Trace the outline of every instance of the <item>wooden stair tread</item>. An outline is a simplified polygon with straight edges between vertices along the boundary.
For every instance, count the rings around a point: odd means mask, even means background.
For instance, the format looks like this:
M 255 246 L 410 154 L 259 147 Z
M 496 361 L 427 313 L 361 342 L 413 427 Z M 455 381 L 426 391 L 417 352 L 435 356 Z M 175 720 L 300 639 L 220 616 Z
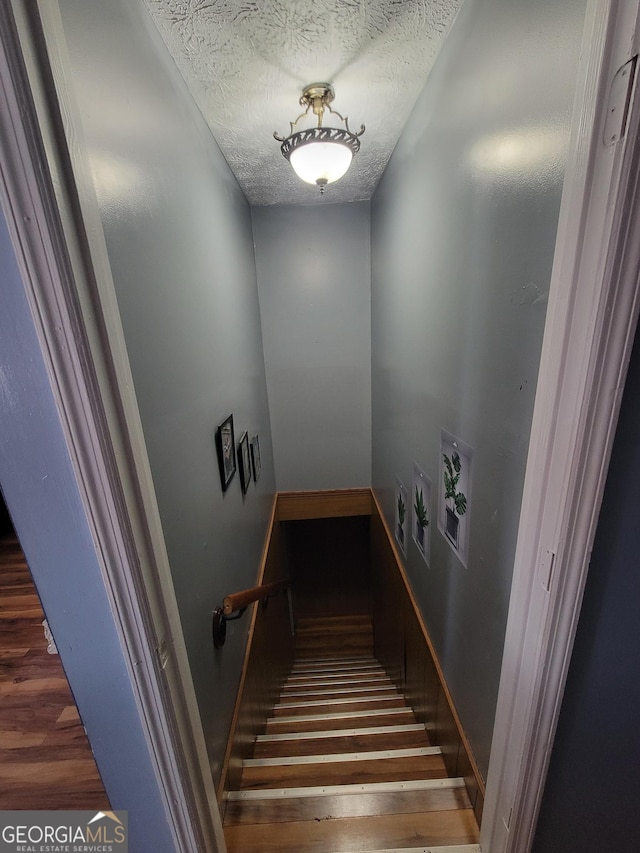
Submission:
M 292 733 L 319 730 L 317 729 L 336 730 L 344 728 L 361 728 L 374 725 L 389 725 L 402 723 L 415 722 L 415 717 L 410 707 L 371 711 L 354 711 L 347 714 L 304 715 L 273 718 L 267 721 L 266 733 Z
M 295 643 L 297 666 L 305 666 L 309 660 L 317 660 L 324 657 L 343 658 L 343 659 L 362 656 L 373 657 L 373 630 L 370 616 L 343 616 L 337 617 L 307 618 L 298 620 Z
M 324 753 L 352 752 L 360 750 L 384 748 L 390 749 L 427 746 L 429 742 L 424 726 L 419 726 L 417 730 L 382 731 L 373 733 L 363 730 L 358 734 L 344 734 L 342 729 L 331 733 L 332 737 L 327 737 L 326 733 L 318 733 L 318 737 L 293 740 L 256 741 L 254 748 L 254 758 L 267 758 L 290 755 L 312 755 Z M 390 727 L 377 727 L 383 729 Z
M 341 627 L 364 626 L 372 627 L 371 617 L 368 615 L 344 615 L 340 616 L 329 616 L 301 617 L 297 619 L 296 626 L 296 634 L 315 629 L 320 629 L 333 630 Z
M 225 825 L 279 823 L 292 820 L 303 821 L 318 821 L 358 816 L 399 814 L 415 812 L 444 811 L 471 808 L 465 787 L 448 787 L 424 791 L 412 791 L 362 795 L 356 794 L 341 794 L 330 796 L 297 798 L 252 802 L 228 802 L 225 813 Z
M 445 778 L 447 774 L 441 754 L 406 758 L 383 758 L 372 760 L 356 760 L 349 762 L 343 762 L 312 764 L 296 764 L 284 766 L 247 767 L 243 769 L 240 785 L 242 790 L 288 787 L 349 784 L 366 784 L 381 781 L 407 781 L 424 779 Z
M 311 641 L 304 647 L 296 646 L 296 654 L 299 659 L 307 655 L 315 654 L 319 648 L 337 648 L 344 647 L 351 651 L 367 649 L 372 647 L 372 638 L 366 637 L 359 638 L 351 636 L 343 638 L 335 638 L 330 642 L 322 640 L 315 641 Z
M 404 696 L 373 655 L 373 638 L 369 616 L 299 619 L 296 640 L 296 661 L 282 688 L 264 732 L 255 739 L 253 758 L 243 762 L 238 790 L 229 793 L 225 803 L 224 828 L 229 853 L 356 853 L 394 853 L 407 851 L 442 853 L 477 853 L 478 828 L 463 778 L 449 779 L 440 749 L 431 747 L 425 726 L 419 723 Z
M 309 700 L 287 701 L 274 706 L 274 718 L 310 714 L 333 711 L 344 713 L 352 711 L 376 710 L 387 708 L 407 707 L 403 696 L 399 694 L 391 695 L 343 697 L 333 699 L 323 698 L 319 700 Z
M 227 825 L 225 831 L 228 853 L 312 853 L 333 853 L 337 850 L 350 851 L 366 851 L 384 848 L 395 848 L 437 845 L 474 843 L 477 838 L 477 827 L 472 809 L 454 809 L 446 811 L 415 812 L 396 814 L 371 815 L 362 817 L 316 820 L 303 820 L 260 824 L 258 833 L 253 830 L 253 825 Z
M 363 655 L 352 657 L 346 657 L 342 655 L 327 657 L 318 657 L 308 658 L 301 662 L 296 662 L 292 667 L 291 672 L 295 672 L 299 670 L 316 669 L 334 669 L 339 668 L 344 669 L 362 667 L 375 667 L 380 668 L 380 664 L 374 656 L 370 655 Z
M 383 696 L 390 693 L 398 693 L 396 686 L 390 681 L 388 682 L 375 682 L 368 684 L 354 684 L 351 688 L 346 685 L 331 686 L 321 685 L 294 685 L 283 689 L 279 697 L 281 701 L 307 697 L 311 699 L 315 696 L 328 699 L 334 698 L 338 699 L 349 696 L 356 696 L 362 692 L 372 696 Z
M 350 682 L 348 680 L 340 679 L 318 683 L 302 682 L 298 684 L 286 685 L 281 692 L 279 698 L 294 697 L 306 692 L 316 692 L 321 696 L 333 692 L 355 695 L 354 690 L 360 693 L 381 689 L 387 692 L 395 686 L 391 680 L 386 677 L 377 677 L 364 679 L 357 678 Z
M 360 682 L 378 682 L 393 683 L 388 674 L 381 668 L 376 669 L 368 668 L 354 670 L 342 671 L 338 670 L 332 671 L 327 670 L 315 673 L 309 673 L 291 674 L 284 680 L 282 690 L 289 690 L 304 685 L 310 685 L 318 689 L 330 686 L 333 682 L 346 686 L 356 686 Z
M 291 681 L 327 677 L 341 677 L 345 678 L 370 675 L 386 675 L 384 669 L 378 664 L 354 664 L 342 666 L 334 666 L 322 665 L 296 668 L 292 670 L 289 677 Z

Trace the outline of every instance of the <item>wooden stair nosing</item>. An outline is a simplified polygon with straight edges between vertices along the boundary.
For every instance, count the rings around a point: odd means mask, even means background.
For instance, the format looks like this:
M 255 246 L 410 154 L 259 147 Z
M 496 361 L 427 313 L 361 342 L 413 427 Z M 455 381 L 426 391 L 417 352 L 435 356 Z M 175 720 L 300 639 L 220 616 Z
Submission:
M 380 716 L 409 715 L 414 716 L 411 708 L 406 706 L 399 708 L 375 709 L 358 711 L 338 712 L 332 712 L 324 714 L 309 714 L 273 717 L 267 719 L 267 729 L 271 726 L 304 723 L 330 721 L 335 721 L 345 719 L 356 719 Z
M 359 760 L 363 761 L 399 757 L 412 757 L 443 754 L 439 746 L 426 746 L 383 750 L 374 750 L 345 753 L 332 753 L 309 755 L 282 756 L 271 758 L 261 758 L 243 759 L 242 767 L 275 766 L 286 766 L 294 764 L 331 763 L 354 761 Z
M 396 731 L 394 726 L 387 727 L 371 727 L 375 732 L 367 734 L 367 728 L 349 730 L 347 734 L 339 730 L 332 731 L 332 737 L 318 738 L 313 736 L 307 737 L 308 731 L 299 736 L 286 735 L 281 739 L 281 735 L 275 735 L 277 739 L 254 743 L 253 758 L 268 758 L 290 756 L 294 753 L 301 756 L 307 755 L 348 753 L 384 749 L 409 748 L 421 748 L 431 746 L 424 727 L 417 726 L 417 730 Z
M 379 663 L 360 663 L 353 661 L 353 662 L 342 664 L 320 664 L 307 666 L 293 667 L 290 672 L 291 675 L 311 675 L 327 673 L 331 674 L 342 673 L 347 673 L 355 671 L 384 671 Z
M 318 700 L 305 700 L 298 702 L 279 702 L 274 707 L 274 716 L 278 715 L 277 711 L 299 708 L 312 708 L 335 707 L 345 705 L 361 705 L 369 703 L 376 705 L 383 703 L 401 703 L 403 707 L 407 707 L 403 696 L 396 692 L 395 694 L 382 696 L 367 695 L 331 699 L 325 698 Z
M 326 666 L 373 665 L 380 666 L 378 659 L 373 655 L 363 655 L 350 657 L 343 655 L 335 655 L 328 657 L 307 658 L 303 663 L 295 661 L 291 670 L 305 666 Z
M 392 684 L 374 687 L 358 686 L 350 689 L 346 688 L 337 690 L 333 689 L 328 689 L 310 690 L 297 688 L 297 692 L 293 692 L 290 688 L 286 692 L 283 690 L 279 698 L 284 699 L 312 697 L 326 698 L 334 697 L 338 698 L 338 695 L 355 696 L 373 691 L 371 695 L 380 695 L 383 693 L 398 692 L 397 688 Z
M 307 624 L 303 624 L 298 620 L 295 630 L 295 638 L 320 637 L 327 639 L 338 636 L 357 634 L 368 634 L 373 633 L 373 628 L 370 622 L 343 622 Z
M 465 788 L 465 780 L 461 777 L 444 777 L 435 779 L 364 783 L 293 787 L 264 788 L 256 790 L 239 790 L 226 792 L 226 801 L 236 801 L 259 800 L 331 796 L 339 794 L 361 794 L 394 793 L 405 791 L 421 791 L 452 788 Z
M 348 678 L 334 677 L 308 678 L 309 677 L 294 678 L 288 677 L 283 685 L 283 689 L 303 686 L 306 687 L 312 687 L 350 685 L 362 685 L 370 683 L 383 683 L 394 684 L 387 674 L 358 674 Z
M 297 681 L 302 679 L 319 678 L 317 679 L 327 678 L 364 677 L 374 675 L 383 675 L 388 677 L 388 673 L 380 664 L 374 665 L 354 665 L 356 664 L 345 667 L 300 668 L 289 672 L 287 679 Z
M 343 625 L 351 626 L 352 625 L 372 625 L 371 616 L 362 614 L 362 615 L 328 616 L 319 616 L 299 617 L 296 621 L 296 630 L 306 629 L 313 627 L 330 628 Z
M 426 733 L 426 725 L 419 723 L 389 725 L 344 729 L 318 730 L 309 730 L 304 732 L 274 733 L 261 734 L 256 737 L 256 742 L 261 743 L 273 741 L 308 739 L 321 739 L 380 734 L 389 734 L 393 732 L 415 732 Z

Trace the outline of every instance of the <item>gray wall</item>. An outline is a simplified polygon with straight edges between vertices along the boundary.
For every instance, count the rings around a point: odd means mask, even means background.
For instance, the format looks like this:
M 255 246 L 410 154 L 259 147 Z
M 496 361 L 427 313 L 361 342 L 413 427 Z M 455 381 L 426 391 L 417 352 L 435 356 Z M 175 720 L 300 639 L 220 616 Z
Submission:
M 248 620 L 230 625 L 225 649 L 214 654 L 211 639 L 211 611 L 225 595 L 255 584 L 275 486 L 249 207 L 140 0 L 60 0 L 72 69 L 71 80 L 77 97 L 123 325 L 182 623 L 214 777 L 219 775 L 237 687 Z M 243 429 L 261 435 L 262 477 L 242 498 L 238 475 L 223 497 L 213 442 L 215 427 L 231 412 L 234 416 L 237 439 Z
M 638 769 L 640 765 L 640 680 L 637 676 L 640 658 L 640 632 L 638 628 L 640 593 L 638 509 L 640 498 L 640 334 L 636 338 L 593 551 L 576 638 L 533 849 L 537 853 L 573 853 L 580 850 L 632 850 L 638 847 L 637 803 L 640 792 Z
M 139 721 L 139 713 L 92 539 L 56 407 L 4 219 L 0 209 L 0 425 L 0 483 L 50 625 L 84 725 L 89 736 L 112 807 L 129 811 L 130 849 L 147 853 L 174 849 L 148 745 Z
M 369 203 L 329 205 L 319 199 L 314 206 L 260 207 L 252 210 L 265 359 L 278 491 L 362 487 L 371 484 L 371 360 Z
M 475 448 L 470 524 L 470 558 L 465 568 L 432 523 L 431 568 L 427 568 L 411 542 L 407 570 L 425 616 L 456 705 L 483 774 L 487 771 L 524 473 L 554 245 L 585 1 L 467 0 L 457 17 L 375 195 L 372 208 L 373 483 L 389 520 L 393 522 L 395 474 L 411 489 L 412 462 L 420 464 L 434 484 L 432 512 L 436 512 L 440 430 L 444 428 Z

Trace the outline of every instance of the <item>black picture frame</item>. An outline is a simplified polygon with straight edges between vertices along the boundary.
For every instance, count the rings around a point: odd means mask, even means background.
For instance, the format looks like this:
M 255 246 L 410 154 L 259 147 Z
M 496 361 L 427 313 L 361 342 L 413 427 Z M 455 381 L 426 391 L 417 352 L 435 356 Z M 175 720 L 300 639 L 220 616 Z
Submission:
M 242 494 L 245 495 L 248 489 L 251 478 L 251 468 L 250 453 L 248 433 L 245 431 L 242 435 L 238 443 L 238 459 Z
M 215 441 L 218 459 L 222 490 L 226 492 L 235 474 L 237 467 L 235 449 L 235 443 L 233 419 L 233 414 L 230 414 L 217 428 L 215 436 Z
M 257 483 L 259 479 L 261 470 L 261 459 L 258 433 L 252 437 L 250 444 L 251 458 L 253 476 L 253 480 Z

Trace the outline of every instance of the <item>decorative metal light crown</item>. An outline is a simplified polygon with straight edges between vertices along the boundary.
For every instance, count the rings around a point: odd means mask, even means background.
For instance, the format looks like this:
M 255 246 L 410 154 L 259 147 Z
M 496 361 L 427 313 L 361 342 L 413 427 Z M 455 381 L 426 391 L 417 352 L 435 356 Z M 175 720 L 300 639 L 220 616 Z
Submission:
M 288 160 L 299 177 L 308 183 L 317 185 L 322 195 L 327 185 L 340 179 L 348 170 L 353 156 L 360 148 L 360 136 L 365 132 L 365 126 L 361 125 L 360 130 L 354 134 L 349 128 L 348 120 L 330 106 L 335 96 L 332 86 L 327 83 L 314 83 L 304 89 L 299 102 L 305 109 L 296 120 L 290 123 L 290 135 L 285 138 L 274 132 L 274 137 L 282 143 L 281 150 L 284 157 Z M 317 126 L 299 131 L 294 130 L 300 121 L 311 111 L 317 118 Z M 325 109 L 333 116 L 337 116 L 343 124 L 343 128 L 323 127 Z

